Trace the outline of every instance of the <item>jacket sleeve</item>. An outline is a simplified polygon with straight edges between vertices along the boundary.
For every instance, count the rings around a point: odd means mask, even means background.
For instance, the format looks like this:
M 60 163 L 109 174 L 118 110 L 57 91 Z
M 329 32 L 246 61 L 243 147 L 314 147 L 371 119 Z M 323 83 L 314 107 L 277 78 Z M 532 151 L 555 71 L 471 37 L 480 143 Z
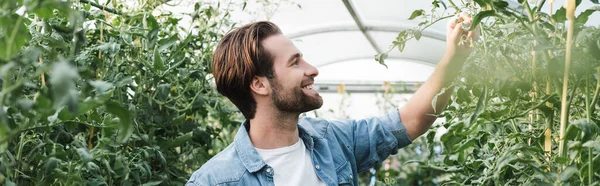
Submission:
M 366 170 L 372 167 L 377 163 L 381 162 L 389 156 L 397 153 L 398 149 L 406 146 L 412 143 L 412 142 L 408 135 L 404 126 L 401 122 L 399 113 L 397 109 L 393 109 L 383 116 L 354 120 L 330 121 L 330 126 L 337 137 L 344 141 L 349 142 L 350 143 L 345 145 L 353 151 L 356 162 L 358 172 Z

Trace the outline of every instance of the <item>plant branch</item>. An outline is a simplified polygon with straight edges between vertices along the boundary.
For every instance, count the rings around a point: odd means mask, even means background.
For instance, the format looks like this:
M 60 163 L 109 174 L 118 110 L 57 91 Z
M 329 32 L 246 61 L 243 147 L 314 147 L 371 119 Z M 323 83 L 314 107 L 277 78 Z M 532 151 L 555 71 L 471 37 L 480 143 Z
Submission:
M 545 4 L 546 0 L 540 0 L 537 5 L 535 11 L 535 12 L 539 12 L 543 6 Z M 550 13 L 552 11 L 551 9 Z
M 448 1 L 454 9 L 458 12 L 460 12 L 460 10 L 452 0 L 448 0 Z
M 110 8 L 107 7 L 88 0 L 78 0 L 82 3 L 88 4 L 99 9 L 101 9 L 107 12 L 114 13 L 112 14 L 122 15 L 122 13 L 114 9 Z
M 11 51 L 13 43 L 14 40 L 18 31 L 21 27 L 22 22 L 23 20 L 23 16 L 17 16 L 20 18 L 18 18 L 14 27 L 9 38 L 8 37 L 7 46 L 9 47 L 6 47 L 7 52 L 6 55 L 10 56 L 12 51 Z
M 596 106 L 598 99 L 600 91 L 600 79 L 596 81 L 597 82 L 593 97 L 593 98 L 590 105 L 591 105 L 590 110 L 590 114 L 593 114 L 595 111 Z M 599 76 L 600 77 L 600 66 L 598 67 L 596 67 L 597 73 Z
M 529 5 L 529 2 L 527 1 L 523 1 L 524 8 L 526 9 L 529 20 L 529 21 L 533 21 L 534 17 L 533 19 L 533 13 Z
M 566 152 L 565 143 L 565 130 L 568 124 L 568 115 L 569 105 L 567 101 L 568 92 L 569 74 L 571 60 L 572 50 L 572 46 L 574 27 L 574 9 L 577 7 L 573 7 L 575 3 L 574 0 L 568 0 L 568 4 L 566 16 L 569 22 L 567 34 L 567 41 L 565 63 L 565 67 L 564 71 L 562 92 L 561 105 L 561 109 L 559 137 L 560 140 L 559 145 L 559 155 L 560 157 L 564 156 Z
M 539 108 L 548 102 L 554 95 L 549 95 L 541 101 L 536 104 L 532 107 L 524 111 L 519 113 L 520 114 L 513 115 L 503 119 L 496 121 L 498 123 L 503 123 L 509 120 L 514 119 L 519 117 L 524 116 L 528 114 L 532 111 Z

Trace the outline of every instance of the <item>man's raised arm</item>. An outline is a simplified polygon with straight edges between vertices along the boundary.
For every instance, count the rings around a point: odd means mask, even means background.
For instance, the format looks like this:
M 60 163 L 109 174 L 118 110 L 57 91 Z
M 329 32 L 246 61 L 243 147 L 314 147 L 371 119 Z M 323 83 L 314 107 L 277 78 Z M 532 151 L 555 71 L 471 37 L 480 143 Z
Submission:
M 464 12 L 460 14 L 459 22 L 454 19 L 449 21 L 447 26 L 446 47 L 446 52 L 436 67 L 433 73 L 429 78 L 414 94 L 405 106 L 399 109 L 400 117 L 406 128 L 409 137 L 413 140 L 425 133 L 437 118 L 431 114 L 439 114 L 446 106 L 451 96 L 452 90 L 447 90 L 441 95 L 437 97 L 435 113 L 431 103 L 434 97 L 455 78 L 468 56 L 472 50 L 468 44 L 459 44 L 462 36 L 466 35 L 467 39 L 471 38 L 475 41 L 478 37 L 478 33 L 477 29 L 473 31 L 466 31 L 460 25 L 460 21 L 470 27 L 472 18 Z

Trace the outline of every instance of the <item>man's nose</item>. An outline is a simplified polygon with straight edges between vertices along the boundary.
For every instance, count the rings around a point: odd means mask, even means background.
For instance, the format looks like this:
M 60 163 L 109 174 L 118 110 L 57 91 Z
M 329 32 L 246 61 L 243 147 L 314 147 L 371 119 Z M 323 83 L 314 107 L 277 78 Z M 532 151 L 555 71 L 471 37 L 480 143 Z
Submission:
M 307 70 L 305 75 L 310 76 L 308 77 L 313 77 L 313 78 L 317 76 L 318 76 L 319 72 L 317 68 L 309 63 L 308 62 L 306 63 L 308 66 L 308 70 Z

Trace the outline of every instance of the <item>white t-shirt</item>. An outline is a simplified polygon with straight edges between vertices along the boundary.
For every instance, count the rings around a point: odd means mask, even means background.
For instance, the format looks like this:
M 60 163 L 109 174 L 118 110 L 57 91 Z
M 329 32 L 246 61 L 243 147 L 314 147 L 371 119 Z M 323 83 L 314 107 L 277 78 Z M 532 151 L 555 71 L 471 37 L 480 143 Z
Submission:
M 265 162 L 274 169 L 274 184 L 277 186 L 298 186 L 302 185 L 327 186 L 315 173 L 310 155 L 301 138 L 299 141 L 291 146 L 274 149 L 261 149 L 255 148 Z

